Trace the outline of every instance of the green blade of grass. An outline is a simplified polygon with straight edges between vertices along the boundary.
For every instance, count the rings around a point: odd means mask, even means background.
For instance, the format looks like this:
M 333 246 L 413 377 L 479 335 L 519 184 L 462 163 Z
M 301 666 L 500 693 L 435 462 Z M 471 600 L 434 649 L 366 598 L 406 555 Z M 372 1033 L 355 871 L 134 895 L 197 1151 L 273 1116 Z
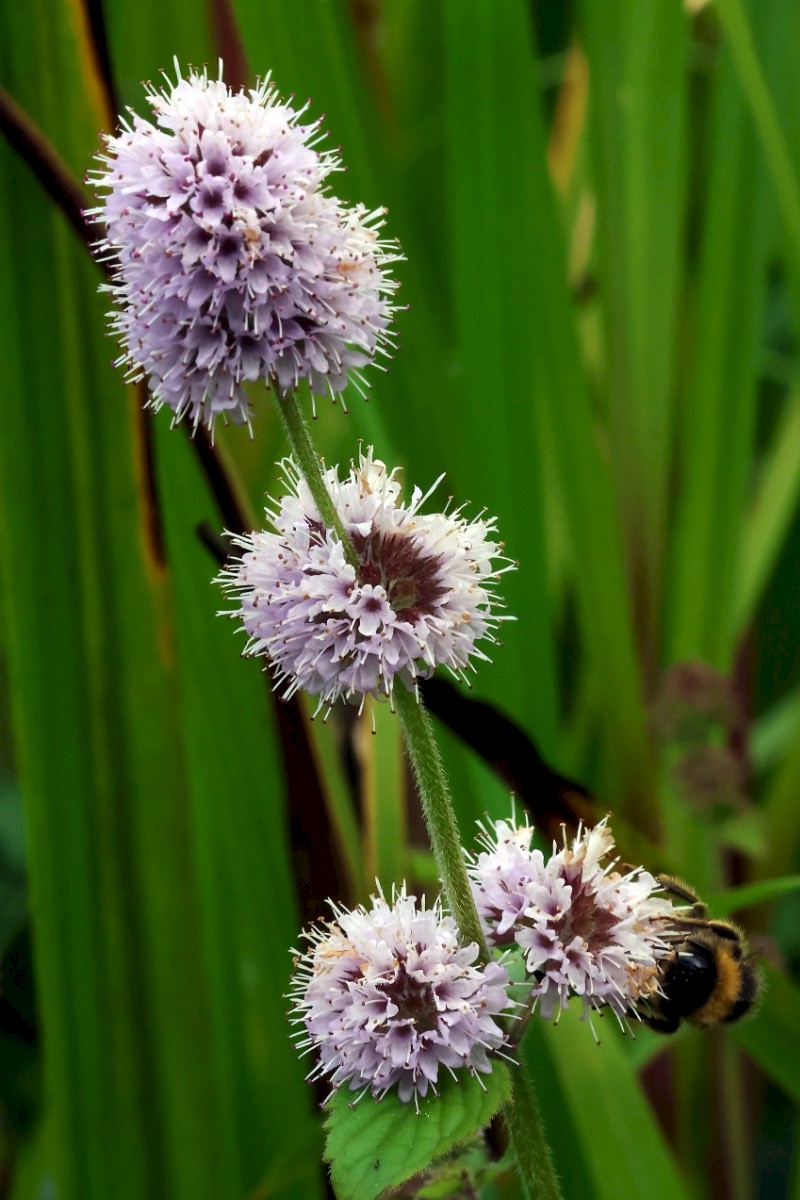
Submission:
M 316 698 L 305 697 L 304 707 L 310 747 L 316 758 L 331 824 L 337 838 L 341 857 L 347 868 L 349 895 L 361 900 L 367 896 L 373 881 L 365 870 L 366 855 L 362 850 L 362 840 L 358 817 L 354 807 L 351 785 L 346 772 L 346 758 L 341 727 L 333 714 L 329 720 L 314 720 L 311 715 L 316 707 Z
M 639 621 L 651 648 L 656 642 L 671 449 L 676 317 L 681 275 L 681 246 L 686 185 L 686 113 L 688 22 L 681 5 L 665 0 L 633 6 L 621 0 L 599 5 L 590 0 L 582 6 L 582 23 L 589 66 L 593 173 L 597 188 L 601 299 L 605 317 L 608 367 L 609 422 L 617 488 L 640 609 Z
M 274 755 L 262 712 L 254 708 L 251 721 L 263 729 L 263 751 L 250 730 L 251 758 L 234 780 L 226 760 L 243 720 L 215 745 L 224 769 L 206 769 L 217 723 L 198 673 L 198 655 L 177 667 L 172 604 L 147 466 L 139 395 L 127 395 L 106 365 L 114 350 L 102 334 L 104 304 L 95 294 L 98 276 L 26 172 L 3 149 L 5 201 L 36 252 L 8 264 L 3 301 L 6 360 L 13 377 L 3 477 L 3 556 L 16 701 L 15 723 L 28 817 L 32 903 L 44 1038 L 47 1097 L 43 1144 L 25 1164 L 28 1179 L 51 1179 L 64 1199 L 237 1196 L 256 1182 L 296 1133 L 315 1134 L 301 1068 L 286 1043 L 285 1004 L 280 995 L 289 973 L 288 946 L 297 934 L 284 856 L 263 869 L 283 829 L 279 783 L 268 792 L 269 806 L 252 809 L 246 872 L 228 820 L 250 800 L 252 779 L 281 780 L 277 767 L 259 775 Z M 26 14 L 26 45 L 44 73 L 40 79 L 22 58 L 2 62 L 4 81 L 37 106 L 35 113 L 73 168 L 86 167 L 103 114 L 95 101 L 100 93 L 92 62 L 80 19 L 67 4 L 54 14 Z M 215 596 L 189 588 L 194 613 L 182 613 L 181 645 L 192 617 L 213 621 Z M 176 551 L 195 544 L 194 525 L 204 513 L 191 509 L 181 520 Z M 250 921 L 225 928 L 221 897 L 235 896 Z M 304 1194 L 315 1195 L 321 1176 L 306 1153 L 301 1170 Z M 190 477 L 180 466 L 168 476 L 176 495 L 190 501 Z M 274 1195 L 297 1194 L 277 1170 Z M 76 112 L 63 109 L 63 94 L 82 98 Z M 213 726 L 202 746 L 195 739 L 204 719 Z M 227 862 L 211 884 L 227 834 Z M 37 313 L 36 320 L 19 324 L 19 312 Z M 270 1141 L 268 1129 L 285 1130 L 281 1141 Z M 5 238 L 0 249 L 6 266 L 10 245 Z
M 189 0 L 171 0 L 166 4 L 153 0 L 142 0 L 134 5 L 107 3 L 104 7 L 111 62 L 121 107 L 129 105 L 144 116 L 148 107 L 143 95 L 142 82 L 149 79 L 158 86 L 162 72 L 166 72 L 174 79 L 173 57 L 177 57 L 182 69 L 192 66 L 199 68 L 208 63 L 212 72 L 216 65 L 206 8 L 199 8 Z
M 763 809 L 770 833 L 769 854 L 757 864 L 759 877 L 767 879 L 788 874 L 796 861 L 797 850 L 800 845 L 800 806 L 797 799 L 800 794 L 800 738 L 797 734 L 797 723 L 795 722 L 794 739 L 781 763 L 776 769 L 766 789 L 763 800 Z
M 766 259 L 769 247 L 768 202 L 763 174 L 753 166 L 758 150 L 729 55 L 723 52 L 714 81 L 708 142 L 707 199 L 703 222 L 697 298 L 691 325 L 691 362 L 680 432 L 679 487 L 671 560 L 667 662 L 700 657 L 727 671 L 733 651 L 732 595 L 753 438 L 758 356 L 762 324 Z M 778 4 L 763 12 L 764 40 L 773 48 L 786 42 L 787 4 Z M 776 49 L 776 68 L 783 62 Z
M 395 714 L 386 703 L 372 703 L 372 712 L 366 711 L 360 719 L 356 733 L 361 772 L 364 819 L 365 880 L 368 891 L 374 891 L 375 881 L 379 881 L 387 895 L 406 878 L 408 870 L 406 801 L 407 781 L 400 724 Z
M 158 428 L 157 461 L 166 518 L 166 534 L 175 592 L 181 721 L 186 747 L 194 841 L 197 857 L 204 955 L 214 1018 L 207 1066 L 221 1100 L 221 1139 L 235 1196 L 248 1194 L 267 1173 L 275 1200 L 320 1194 L 321 1131 L 311 1115 L 312 1094 L 302 1079 L 306 1071 L 288 1040 L 287 999 L 291 967 L 290 947 L 298 943 L 299 922 L 290 865 L 282 763 L 274 732 L 268 678 L 252 660 L 239 657 L 242 644 L 231 623 L 215 615 L 227 603 L 214 583 L 215 563 L 194 532 L 199 521 L 219 522 L 184 438 L 171 432 L 165 420 Z M 293 1145 L 298 1147 L 298 1161 L 288 1152 Z
M 4 206 L 31 249 L 23 258 L 13 254 L 8 224 L 2 238 L 4 359 L 13 382 L 4 395 L 2 542 L 17 744 L 26 808 L 35 952 L 43 1027 L 47 1112 L 43 1162 L 63 1198 L 215 1195 L 226 1185 L 215 1135 L 219 1117 L 199 1050 L 208 1040 L 208 1022 L 180 750 L 172 701 L 175 683 L 169 593 L 154 529 L 137 397 L 127 394 L 111 373 L 95 270 L 22 165 L 2 147 Z M 3 79 L 28 101 L 72 167 L 87 160 L 101 116 L 95 79 L 80 18 L 68 4 L 5 14 L 26 28 L 5 30 L 25 52 L 2 60 Z M 65 111 L 62 96 L 81 100 Z
M 800 875 L 774 878 L 727 889 L 709 896 L 708 900 L 709 910 L 716 916 L 724 917 L 741 910 L 763 904 L 783 895 L 800 890 Z
M 794 689 L 774 704 L 753 725 L 750 742 L 750 752 L 754 767 L 759 772 L 777 765 L 790 747 L 796 731 L 800 723 L 800 694 Z
M 579 1021 L 577 1012 L 570 1008 L 557 1026 L 541 1023 L 536 1036 L 545 1044 L 579 1142 L 582 1158 L 590 1179 L 592 1200 L 618 1200 L 622 1197 L 645 1197 L 649 1200 L 676 1200 L 687 1197 L 688 1192 L 615 1030 L 605 1031 L 604 1023 L 600 1022 L 601 1046 L 596 1045 L 586 1024 Z
M 753 17 L 742 0 L 717 0 L 716 8 L 758 135 L 772 180 L 785 227 L 792 260 L 792 270 L 796 284 L 800 279 L 800 193 L 796 165 L 791 155 L 759 58 L 759 49 L 753 35 Z M 792 23 L 787 31 L 791 36 L 796 31 Z M 790 6 L 788 13 L 790 20 L 794 17 L 794 9 Z
M 754 614 L 778 557 L 796 511 L 800 494 L 800 396 L 793 394 L 788 397 L 785 410 L 766 455 L 755 499 L 742 532 L 732 622 L 734 630 L 740 633 L 744 631 Z
M 97 846 L 107 851 L 109 833 L 97 831 L 91 798 L 98 786 L 94 745 L 99 735 L 86 677 L 87 629 L 81 614 L 81 588 L 74 559 L 80 531 L 71 487 L 66 413 L 24 412 L 21 398 L 54 393 L 57 380 L 26 358 L 32 351 L 16 304 L 32 304 L 50 324 L 49 353 L 59 370 L 58 394 L 64 395 L 62 344 L 53 306 L 42 308 L 41 296 L 52 290 L 54 257 L 65 253 L 66 230 L 53 230 L 45 199 L 24 191 L 28 182 L 5 150 L 1 148 L 4 210 L 15 215 L 17 231 L 25 229 L 48 254 L 49 262 L 29 263 L 23 279 L 14 271 L 9 237 L 1 237 L 4 352 L 8 383 L 4 395 L 14 403 L 4 407 L 2 569 L 5 588 L 6 637 L 9 650 L 16 753 L 24 782 L 31 906 L 37 925 L 36 965 L 45 1038 L 45 1082 L 50 1102 L 42 1148 L 42 1171 L 50 1170 L 65 1198 L 100 1197 L 123 1150 L 106 1126 L 106 1096 L 115 1095 L 117 1111 L 125 1113 L 124 1140 L 135 1164 L 127 1197 L 135 1195 L 148 1178 L 148 1132 L 133 1109 L 139 1074 L 131 1060 L 112 1050 L 113 1038 L 102 1014 L 109 1008 L 109 987 L 116 983 L 122 999 L 116 1014 L 117 1037 L 130 1036 L 133 1017 L 123 963 L 110 963 L 95 893 L 111 899 L 98 879 Z M 38 554 L 46 555 L 55 612 L 37 611 Z M 49 643 L 58 645 L 56 678 L 39 648 L 45 619 Z M 18 188 L 26 200 L 25 210 L 10 206 L 9 188 Z M 99 1137 L 105 1146 L 105 1156 L 93 1162 L 92 1146 Z M 24 527 L 6 519 L 18 508 L 27 513 Z M 116 905 L 107 912 L 106 928 L 121 916 Z M 41 478 L 48 479 L 51 501 L 42 496 Z M 80 977 L 72 968 L 81 963 Z
M 15 383 L 4 392 L 3 491 L 3 556 L 14 693 L 15 731 L 25 796 L 35 948 L 44 1034 L 47 1111 L 45 1160 L 63 1198 L 137 1197 L 153 1191 L 186 1196 L 222 1186 L 211 1135 L 200 1154 L 186 1146 L 215 1122 L 214 1106 L 196 1050 L 208 1035 L 186 823 L 182 803 L 182 769 L 170 700 L 174 684 L 168 592 L 154 537 L 137 404 L 111 376 L 95 271 L 25 169 L 3 149 L 4 206 L 31 251 L 20 259 L 4 222 L 4 359 Z M 28 102 L 73 169 L 87 163 L 103 113 L 81 14 L 66 3 L 4 12 L 3 47 L 16 46 L 15 58 L 2 54 L 2 78 L 23 103 Z M 67 112 L 64 94 L 77 101 Z
M 559 485 L 579 603 L 581 632 L 589 658 L 616 700 L 603 731 L 607 776 L 603 782 L 621 808 L 647 794 L 648 765 L 639 674 L 634 651 L 630 609 L 610 477 L 599 450 L 567 287 L 563 239 L 546 163 L 545 142 L 527 7 L 518 2 L 490 10 L 480 3 L 445 4 L 446 69 L 454 295 L 463 361 L 465 400 L 473 437 L 491 449 L 496 474 L 504 452 L 509 466 L 509 500 L 519 514 L 512 523 L 536 573 L 523 576 L 526 588 L 543 588 L 540 521 L 541 476 L 535 468 L 538 456 L 550 458 Z M 524 633 L 528 641 L 548 636 L 547 613 L 539 598 L 523 602 Z M 489 418 L 478 402 L 490 394 L 496 397 Z M 528 662 L 526 683 L 539 686 Z M 532 525 L 525 534 L 519 515 Z
M 797 1025 L 797 1013 L 800 1009 L 800 993 L 797 986 L 782 972 L 764 963 L 763 968 L 765 987 L 759 1010 L 753 1019 L 731 1027 L 728 1036 L 752 1058 L 796 1103 L 800 1103 L 800 1032 Z
M 520 714 L 548 753 L 553 750 L 556 718 L 555 679 L 544 549 L 542 447 L 537 411 L 535 357 L 527 350 L 538 316 L 539 303 L 533 282 L 541 204 L 539 177 L 527 164 L 544 150 L 528 115 L 538 102 L 530 31 L 524 7 L 515 3 L 495 11 L 471 2 L 444 4 L 444 68 L 451 297 L 459 378 L 459 440 L 448 453 L 460 455 L 462 474 L 484 473 L 481 501 L 490 504 L 510 553 L 521 564 L 518 572 L 504 581 L 503 592 L 519 623 L 503 632 L 508 652 L 496 655 L 496 669 L 480 680 L 480 690 Z

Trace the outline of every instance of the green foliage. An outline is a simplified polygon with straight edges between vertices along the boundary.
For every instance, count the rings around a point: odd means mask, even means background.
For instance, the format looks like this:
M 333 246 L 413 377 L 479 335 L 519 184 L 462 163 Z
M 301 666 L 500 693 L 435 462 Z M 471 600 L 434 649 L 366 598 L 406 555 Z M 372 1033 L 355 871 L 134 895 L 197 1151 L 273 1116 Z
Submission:
M 771 901 L 780 896 L 792 893 L 800 889 L 800 875 L 773 879 L 729 889 L 710 897 L 709 902 L 710 910 L 714 916 L 724 917 L 756 906 Z
M 328 1103 L 326 1157 L 330 1163 L 333 1182 L 339 1200 L 373 1200 L 388 1188 L 397 1186 L 422 1171 L 430 1164 L 480 1132 L 509 1097 L 510 1081 L 507 1067 L 495 1062 L 491 1075 L 478 1078 L 468 1075 L 449 1080 L 441 1087 L 439 1098 L 430 1093 L 415 1109 L 414 1103 L 402 1103 L 393 1092 L 376 1102 L 367 1095 L 354 1103 L 354 1095 L 341 1088 Z
M 764 981 L 764 993 L 756 1017 L 731 1030 L 731 1037 L 796 1103 L 800 1105 L 800 1031 L 797 1024 L 797 1014 L 800 1003 L 800 991 L 780 971 L 765 965 L 763 969 Z
M 455 1200 L 463 1194 L 466 1186 L 472 1186 L 473 1190 L 481 1189 L 495 1179 L 501 1179 L 504 1173 L 509 1171 L 512 1164 L 504 1159 L 497 1162 L 487 1161 L 486 1149 L 476 1146 L 457 1153 L 443 1162 L 435 1165 L 428 1173 L 429 1182 L 417 1190 L 416 1200 Z
M 607 1028 L 613 1019 L 609 1013 L 599 1025 L 600 1046 L 596 1045 L 587 1025 L 579 1023 L 573 1007 L 557 1027 L 547 1026 L 542 1033 L 574 1128 L 578 1150 L 588 1177 L 591 1195 L 606 1200 L 618 1200 L 623 1196 L 645 1196 L 650 1200 L 680 1200 L 688 1195 L 677 1166 L 618 1038 L 616 1029 Z M 581 1194 L 567 1187 L 566 1196 Z

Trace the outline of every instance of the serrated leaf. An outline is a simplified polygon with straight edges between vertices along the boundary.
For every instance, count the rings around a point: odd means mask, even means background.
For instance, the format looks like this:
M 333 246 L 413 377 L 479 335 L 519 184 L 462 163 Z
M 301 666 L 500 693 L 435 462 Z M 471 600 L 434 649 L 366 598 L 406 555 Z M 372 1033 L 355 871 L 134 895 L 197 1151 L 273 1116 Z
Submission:
M 417 1174 L 484 1127 L 510 1095 L 510 1076 L 503 1064 L 496 1063 L 491 1074 L 478 1079 L 468 1076 L 451 1081 L 441 1088 L 439 1097 L 430 1095 L 420 1102 L 418 1113 L 413 1103 L 402 1103 L 393 1092 L 377 1102 L 366 1097 L 353 1105 L 354 1094 L 339 1090 L 328 1104 L 326 1159 L 330 1162 L 334 1189 L 339 1200 L 373 1200 L 388 1188 L 397 1186 Z

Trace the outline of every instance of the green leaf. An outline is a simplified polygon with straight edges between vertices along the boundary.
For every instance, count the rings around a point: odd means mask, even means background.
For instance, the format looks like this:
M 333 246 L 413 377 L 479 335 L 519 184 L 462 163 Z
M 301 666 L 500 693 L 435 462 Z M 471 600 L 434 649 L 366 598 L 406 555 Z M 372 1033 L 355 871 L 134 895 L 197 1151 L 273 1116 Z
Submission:
M 362 716 L 356 736 L 356 745 L 361 765 L 365 832 L 365 876 L 368 889 L 372 889 L 377 878 L 387 889 L 407 875 L 406 849 L 407 825 L 403 747 L 400 723 L 387 704 L 373 703 L 370 710 Z
M 729 1035 L 796 1103 L 800 1103 L 800 1029 L 797 1018 L 800 1007 L 800 989 L 782 972 L 764 963 L 764 994 L 757 1014 L 753 1019 L 730 1028 Z
M 220 597 L 209 581 L 215 569 L 193 531 L 201 518 L 219 523 L 181 434 L 157 419 L 151 458 L 140 395 L 127 391 L 109 364 L 115 349 L 103 331 L 106 300 L 95 294 L 100 277 L 30 172 L 2 142 L 0 149 L 0 198 L 6 218 L 0 236 L 0 336 L 8 386 L 0 402 L 7 428 L 0 454 L 0 563 L 6 588 L 3 611 L 14 712 L 15 760 L 23 786 L 43 1059 L 42 1135 L 27 1150 L 21 1196 L 53 1191 L 63 1200 L 238 1197 L 247 1193 L 292 1139 L 323 1142 L 301 1067 L 287 1039 L 285 993 L 298 922 L 287 842 L 282 766 L 263 677 L 238 658 L 231 628 L 213 616 Z M 86 169 L 106 117 L 81 7 L 66 1 L 1 14 L 0 75 L 75 170 Z M 275 1200 L 317 1196 L 322 1183 L 319 1154 L 307 1153 L 300 1178 L 275 1184 Z M 36 248 L 20 257 L 17 234 Z M 156 488 L 150 467 L 164 473 Z
M 715 916 L 726 916 L 731 913 L 765 903 L 800 889 L 800 875 L 776 878 L 728 889 L 711 896 L 708 901 L 709 909 Z
M 608 349 L 608 412 L 616 484 L 630 553 L 639 570 L 640 601 L 651 632 L 658 615 L 658 587 L 661 571 L 673 420 L 671 410 L 681 263 L 686 177 L 686 112 L 688 22 L 682 5 L 666 0 L 631 5 L 627 0 L 608 0 L 602 5 L 589 0 L 581 8 L 593 99 L 589 121 L 598 206 L 598 255 L 601 274 L 600 301 L 604 311 Z
M 688 376 L 680 409 L 681 480 L 672 532 L 671 566 L 666 579 L 668 590 L 667 661 L 701 657 L 727 671 L 734 646 L 731 608 L 735 606 L 733 579 L 737 567 L 754 431 L 759 342 L 762 334 L 765 263 L 769 248 L 769 197 L 757 145 L 729 53 L 724 52 L 714 73 L 706 170 L 707 178 Z M 764 35 L 789 41 L 779 6 L 772 5 Z
M 796 863 L 796 850 L 800 836 L 800 807 L 797 803 L 798 789 L 800 785 L 800 742 L 795 733 L 794 740 L 770 781 L 762 806 L 770 831 L 769 856 L 762 862 L 760 871 L 766 878 L 788 874 Z
M 746 97 L 772 181 L 785 226 L 792 258 L 791 265 L 797 279 L 800 274 L 800 187 L 789 147 L 762 68 L 743 0 L 718 0 L 717 9 L 720 21 L 731 51 L 743 92 Z
M 217 1098 L 198 1049 L 209 1041 L 209 1012 L 199 944 L 192 843 L 184 802 L 184 767 L 175 714 L 174 630 L 168 580 L 159 554 L 138 398 L 126 391 L 108 363 L 113 353 L 103 331 L 105 302 L 95 295 L 99 277 L 29 172 L 3 145 L 0 150 L 4 218 L 0 246 L 0 322 L 8 385 L 2 404 L 5 431 L 0 457 L 1 537 L 16 759 L 24 795 L 36 972 L 43 1030 L 45 1110 L 38 1192 L 49 1187 L 64 1200 L 136 1199 L 149 1193 L 196 1198 L 224 1191 Z M 0 76 L 21 103 L 29 106 L 67 163 L 84 169 L 98 143 L 97 129 L 105 118 L 82 14 L 67 2 L 3 12 Z M 20 238 L 36 246 L 36 254 L 19 256 Z
M 800 397 L 793 393 L 788 399 L 762 469 L 758 493 L 742 533 L 734 609 L 734 629 L 744 630 L 754 613 L 787 537 L 800 497 Z
M 718 845 L 738 850 L 753 858 L 762 858 L 768 850 L 769 834 L 763 813 L 758 808 L 747 808 L 724 819 L 718 827 Z
M 596 1045 L 586 1024 L 580 1021 L 575 1007 L 565 1012 L 557 1027 L 541 1024 L 536 1031 L 550 1053 L 591 1182 L 591 1194 L 594 1200 L 618 1200 L 622 1197 L 645 1197 L 649 1200 L 677 1200 L 686 1196 L 685 1185 L 627 1055 L 624 1042 L 612 1025 L 613 1019 L 609 1014 L 598 1030 L 602 1044 Z
M 393 1092 L 377 1102 L 367 1097 L 354 1104 L 353 1093 L 339 1090 L 328 1104 L 326 1159 L 331 1163 L 332 1180 L 339 1200 L 373 1200 L 387 1188 L 397 1186 L 421 1171 L 486 1126 L 510 1095 L 509 1071 L 501 1064 L 495 1063 L 491 1075 L 479 1078 L 469 1076 L 449 1081 L 437 1097 L 429 1094 L 419 1105 L 418 1113 L 413 1103 L 402 1103 Z
M 174 590 L 177 654 L 181 692 L 180 714 L 185 745 L 201 913 L 200 926 L 213 1022 L 203 1059 L 220 1101 L 220 1156 L 224 1155 L 230 1196 L 247 1194 L 258 1179 L 270 1178 L 272 1200 L 317 1196 L 321 1183 L 321 1128 L 314 1120 L 305 1071 L 288 1039 L 285 995 L 290 981 L 290 953 L 299 925 L 286 826 L 285 785 L 268 681 L 252 661 L 240 658 L 232 624 L 215 616 L 221 593 L 211 581 L 217 567 L 194 532 L 199 521 L 220 522 L 185 439 L 160 422 L 155 441 L 155 455 Z M 209 704 L 208 680 L 213 679 L 223 704 Z M 303 1158 L 286 1161 L 290 1147 L 304 1147 Z
M 531 724 L 546 754 L 552 719 L 546 705 L 530 710 L 544 673 L 545 697 L 552 687 L 550 662 L 535 644 L 547 636 L 541 545 L 542 462 L 550 462 L 563 509 L 587 654 L 618 701 L 602 734 L 609 778 L 604 782 L 621 810 L 635 796 L 638 811 L 648 793 L 645 736 L 613 483 L 597 442 L 595 418 L 581 364 L 580 344 L 568 287 L 564 236 L 546 161 L 546 140 L 528 6 L 521 3 L 496 5 L 450 0 L 441 7 L 445 39 L 443 64 L 450 257 L 448 262 L 459 375 L 459 438 L 469 471 L 484 470 L 493 490 L 480 492 L 497 514 L 511 554 L 523 560 L 522 568 L 504 589 L 511 611 L 521 616 L 518 625 L 503 632 L 510 653 L 500 655 L 487 688 L 508 707 L 522 707 L 515 694 L 524 686 Z
M 750 753 L 755 771 L 761 772 L 780 764 L 793 742 L 795 733 L 800 723 L 800 692 L 793 690 L 774 704 L 759 718 L 753 723 L 750 741 Z

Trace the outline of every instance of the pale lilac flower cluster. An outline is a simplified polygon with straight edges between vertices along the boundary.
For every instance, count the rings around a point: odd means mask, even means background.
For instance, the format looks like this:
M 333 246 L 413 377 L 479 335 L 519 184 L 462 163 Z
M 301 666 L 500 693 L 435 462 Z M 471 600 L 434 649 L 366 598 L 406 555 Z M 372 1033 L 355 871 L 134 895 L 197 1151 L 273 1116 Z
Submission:
M 298 961 L 293 987 L 294 1015 L 302 1048 L 319 1056 L 308 1078 L 328 1077 L 335 1088 L 347 1083 L 351 1091 L 369 1091 L 378 1099 L 395 1086 L 402 1102 L 426 1096 L 429 1088 L 436 1093 L 442 1067 L 452 1074 L 461 1067 L 473 1074 L 492 1071 L 491 1055 L 502 1050 L 507 1038 L 496 1019 L 508 1005 L 508 972 L 497 962 L 477 966 L 478 945 L 461 946 L 455 921 L 444 915 L 439 901 L 428 909 L 403 889 L 390 903 L 381 895 L 373 898 L 371 907 L 346 911 L 334 907 L 335 919 L 305 933 L 309 948 Z
M 176 417 L 209 424 L 222 412 L 238 423 L 249 419 L 245 382 L 259 380 L 286 392 L 306 379 L 313 394 L 336 396 L 352 377 L 362 385 L 359 369 L 387 350 L 395 284 L 387 271 L 399 255 L 395 243 L 380 239 L 384 211 L 347 207 L 325 192 L 325 180 L 338 166 L 336 155 L 318 151 L 319 122 L 300 123 L 302 113 L 281 102 L 267 76 L 257 89 L 237 92 L 201 73 L 182 79 L 176 62 L 177 84 L 147 93 L 156 124 L 134 115 L 118 136 L 107 137 L 101 168 L 91 179 L 104 198 L 90 214 L 106 228 L 98 251 L 115 266 L 111 290 L 118 306 L 113 319 L 132 378 L 149 377 L 152 406 L 169 405 Z
M 494 567 L 502 548 L 493 539 L 494 521 L 481 518 L 467 521 L 459 511 L 423 515 L 419 510 L 426 497 L 416 488 L 408 505 L 401 502 L 399 481 L 369 450 L 341 481 L 335 468 L 324 473 L 326 485 L 359 559 L 358 571 L 348 562 L 337 534 L 325 528 L 309 491 L 291 458 L 283 463 L 290 492 L 267 513 L 275 531 L 256 532 L 235 540 L 245 549 L 241 560 L 225 571 L 219 579 L 240 605 L 231 615 L 241 620 L 249 637 L 244 653 L 267 656 L 288 696 L 301 688 L 329 705 L 341 696 L 390 695 L 397 676 L 408 686 L 441 664 L 460 674 L 476 658 L 486 658 L 476 644 L 481 637 L 491 641 L 501 619 L 492 583 L 510 565 Z
M 500 947 L 516 944 L 522 950 L 526 968 L 534 980 L 533 1001 L 542 1016 L 549 1019 L 575 995 L 582 997 L 585 1014 L 608 1005 L 621 1021 L 659 991 L 659 959 L 670 950 L 663 936 L 665 918 L 673 911 L 669 900 L 656 894 L 659 884 L 651 874 L 637 867 L 621 874 L 611 856 L 615 842 L 605 819 L 592 829 L 580 829 L 576 838 L 546 859 L 540 850 L 532 848 L 533 829 L 500 820 L 482 834 L 483 849 L 468 864 L 475 900 L 490 943 Z

